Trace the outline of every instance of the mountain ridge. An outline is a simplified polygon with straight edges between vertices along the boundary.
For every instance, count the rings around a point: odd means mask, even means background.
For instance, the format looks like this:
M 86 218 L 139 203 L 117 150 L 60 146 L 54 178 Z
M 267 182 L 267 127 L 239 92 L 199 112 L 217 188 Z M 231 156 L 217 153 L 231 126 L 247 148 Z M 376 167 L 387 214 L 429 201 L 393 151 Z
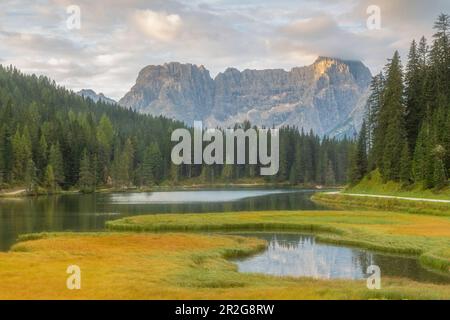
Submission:
M 192 124 L 193 120 L 202 120 L 208 127 L 219 126 L 224 127 L 248 120 L 253 124 L 261 126 L 273 126 L 293 125 L 306 130 L 313 130 L 320 135 L 353 135 L 361 123 L 371 77 L 369 69 L 360 61 L 325 57 L 319 57 L 312 65 L 301 67 L 295 67 L 288 71 L 283 69 L 245 70 L 241 71 L 231 67 L 219 73 L 213 78 L 204 66 L 187 63 L 172 62 L 161 65 L 148 65 L 139 72 L 136 83 L 118 103 L 122 106 L 153 115 L 162 115 Z
M 83 89 L 75 93 L 84 98 L 89 98 L 95 102 L 101 101 L 102 102 L 110 104 L 116 104 L 118 103 L 114 100 L 110 98 L 105 96 L 103 93 L 99 93 L 97 94 L 94 90 L 90 89 Z

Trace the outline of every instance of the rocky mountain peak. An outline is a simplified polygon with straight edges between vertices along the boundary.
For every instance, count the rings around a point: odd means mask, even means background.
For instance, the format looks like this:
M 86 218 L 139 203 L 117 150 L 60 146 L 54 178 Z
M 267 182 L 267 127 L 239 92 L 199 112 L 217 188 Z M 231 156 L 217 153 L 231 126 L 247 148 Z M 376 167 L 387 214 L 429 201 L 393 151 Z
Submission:
M 148 66 L 141 70 L 135 85 L 119 102 L 123 106 L 133 108 L 141 112 L 156 115 L 162 115 L 184 121 L 192 125 L 193 120 L 203 120 L 209 126 L 231 126 L 238 122 L 248 120 L 257 125 L 273 126 L 292 125 L 308 130 L 313 129 L 316 133 L 333 135 L 337 129 L 340 133 L 359 127 L 361 121 L 371 76 L 369 69 L 360 61 L 348 61 L 335 58 L 319 57 L 312 65 L 294 68 L 290 71 L 280 69 L 250 70 L 239 71 L 235 68 L 229 68 L 212 79 L 209 72 L 205 67 L 187 63 L 170 62 L 159 66 Z
M 97 94 L 94 90 L 90 89 L 83 89 L 79 91 L 76 94 L 85 98 L 88 98 L 94 101 L 95 102 L 101 101 L 102 102 L 111 104 L 115 104 L 117 103 L 116 101 L 112 99 L 107 97 L 102 93 Z
M 313 64 L 315 72 L 318 77 L 325 73 L 350 73 L 359 86 L 366 86 L 371 80 L 372 76 L 369 69 L 360 61 L 356 60 L 345 60 L 337 58 L 319 56 Z
M 341 63 L 341 61 L 336 59 L 324 57 L 319 57 L 314 63 L 313 65 L 316 77 L 319 77 L 326 73 L 332 68 L 338 68 L 339 73 L 340 72 L 344 72 L 348 71 L 348 65 Z

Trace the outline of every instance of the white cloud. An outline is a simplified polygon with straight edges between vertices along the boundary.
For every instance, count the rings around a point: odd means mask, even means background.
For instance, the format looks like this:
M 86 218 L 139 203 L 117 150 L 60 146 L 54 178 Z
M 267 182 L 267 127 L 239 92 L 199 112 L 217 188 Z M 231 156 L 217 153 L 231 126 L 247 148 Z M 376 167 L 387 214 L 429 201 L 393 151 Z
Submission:
M 67 65 L 69 63 L 68 60 L 65 59 L 51 58 L 48 60 L 48 64 L 51 66 L 56 66 Z
M 181 17 L 177 14 L 168 14 L 164 12 L 157 12 L 150 10 L 140 10 L 135 13 L 133 18 L 138 27 L 142 32 L 148 36 L 157 40 L 164 41 L 168 41 L 173 40 L 176 36 L 181 26 Z
M 73 89 L 90 88 L 119 100 L 133 84 L 139 71 L 146 65 L 175 61 L 202 64 L 214 75 L 228 67 L 260 69 L 275 68 L 288 69 L 310 63 L 320 54 L 344 58 L 360 59 L 370 67 L 373 72 L 378 72 L 396 48 L 405 54 L 412 39 L 425 35 L 430 37 L 434 18 L 441 12 L 450 12 L 450 0 L 434 0 L 432 5 L 422 0 L 338 0 L 334 1 L 324 0 L 137 0 L 76 0 L 81 9 L 81 30 L 71 31 L 66 28 L 66 7 L 75 1 L 69 0 L 1 0 L 0 5 L 0 56 L 3 64 L 13 64 L 24 71 L 47 75 L 61 84 Z M 381 7 L 382 30 L 370 31 L 366 29 L 367 6 L 376 3 Z

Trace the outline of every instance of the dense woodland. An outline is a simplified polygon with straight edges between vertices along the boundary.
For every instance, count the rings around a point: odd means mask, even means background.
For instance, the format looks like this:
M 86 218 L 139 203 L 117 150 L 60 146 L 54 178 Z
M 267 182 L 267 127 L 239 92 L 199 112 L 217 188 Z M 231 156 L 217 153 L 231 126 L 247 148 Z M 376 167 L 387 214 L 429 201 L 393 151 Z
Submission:
M 448 185 L 450 175 L 450 16 L 442 13 L 434 24 L 435 32 L 431 43 L 423 36 L 419 42 L 413 41 L 410 48 L 406 68 L 402 67 L 401 59 L 397 51 L 389 61 L 384 71 L 373 78 L 371 86 L 371 95 L 368 102 L 368 112 L 366 121 L 362 127 L 352 159 L 350 179 L 352 183 L 356 183 L 373 170 L 378 169 L 384 181 L 395 181 L 405 185 L 417 185 L 427 189 L 440 189 Z
M 174 143 L 169 140 L 173 130 L 185 126 L 181 123 L 164 118 L 144 115 L 116 106 L 82 98 L 42 76 L 25 75 L 13 67 L 0 67 L 0 188 L 23 187 L 31 193 L 76 189 L 89 192 L 101 187 L 127 188 L 165 184 L 181 184 L 192 180 L 205 183 L 230 182 L 246 179 L 254 179 L 260 175 L 256 165 L 188 165 L 174 166 L 169 159 Z M 330 185 L 346 183 L 350 150 L 354 149 L 354 142 L 347 140 L 322 139 L 312 133 L 304 133 L 294 128 L 281 128 L 280 133 L 280 170 L 277 176 L 266 178 L 271 182 L 283 182 L 295 184 L 323 184 Z M 248 123 L 240 126 L 249 127 Z

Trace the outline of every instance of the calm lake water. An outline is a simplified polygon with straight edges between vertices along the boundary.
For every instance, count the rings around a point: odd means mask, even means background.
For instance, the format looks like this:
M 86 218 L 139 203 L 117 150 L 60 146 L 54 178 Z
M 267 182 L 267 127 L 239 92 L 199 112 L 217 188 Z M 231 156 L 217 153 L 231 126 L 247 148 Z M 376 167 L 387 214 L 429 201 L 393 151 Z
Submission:
M 450 277 L 431 272 L 420 265 L 417 259 L 411 257 L 395 256 L 349 247 L 318 243 L 313 235 L 305 235 L 278 233 L 249 233 L 240 235 L 256 237 L 264 239 L 269 243 L 267 250 L 256 255 L 235 261 L 240 272 L 253 273 L 259 273 L 278 276 L 309 277 L 320 279 L 366 279 L 370 275 L 366 273 L 368 265 L 379 265 L 381 272 L 381 277 L 386 276 L 402 277 L 421 282 L 439 283 L 450 284 Z
M 0 250 L 8 250 L 20 234 L 48 231 L 96 231 L 104 229 L 105 221 L 131 215 L 162 213 L 224 212 L 225 211 L 274 210 L 315 210 L 324 208 L 309 200 L 313 191 L 290 189 L 281 190 L 273 189 L 263 189 L 219 190 L 161 192 L 76 195 L 66 195 L 46 197 L 0 199 Z

